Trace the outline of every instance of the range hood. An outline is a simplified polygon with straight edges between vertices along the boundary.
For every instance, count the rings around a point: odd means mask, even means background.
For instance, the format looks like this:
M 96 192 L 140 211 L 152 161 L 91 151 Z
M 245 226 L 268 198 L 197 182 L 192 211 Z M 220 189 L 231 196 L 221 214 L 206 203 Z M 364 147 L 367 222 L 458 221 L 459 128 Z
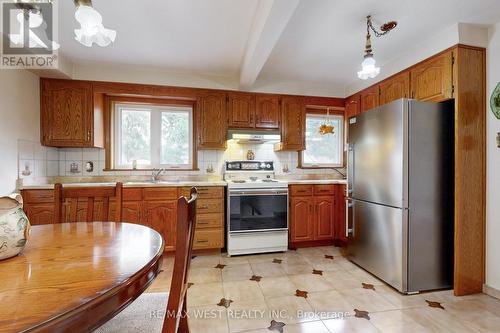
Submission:
M 227 135 L 228 140 L 233 140 L 241 144 L 254 144 L 271 143 L 275 143 L 280 142 L 281 136 L 279 131 L 271 131 L 273 132 L 265 131 L 237 130 L 229 130 Z

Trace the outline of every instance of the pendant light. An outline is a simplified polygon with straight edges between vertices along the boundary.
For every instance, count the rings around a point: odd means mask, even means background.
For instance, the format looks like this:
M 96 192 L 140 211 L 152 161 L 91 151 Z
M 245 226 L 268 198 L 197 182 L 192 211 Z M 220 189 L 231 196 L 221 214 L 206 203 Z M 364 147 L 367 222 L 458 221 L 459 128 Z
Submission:
M 370 30 L 373 31 L 376 37 L 380 37 L 386 34 L 397 26 L 397 22 L 393 21 L 388 22 L 381 26 L 380 31 L 374 28 L 371 19 L 370 14 L 367 18 L 367 31 L 365 49 L 364 59 L 361 65 L 362 69 L 357 72 L 358 78 L 365 80 L 371 78 L 375 78 L 380 72 L 380 67 L 376 67 L 376 61 L 374 57 L 371 42 L 371 35 Z
M 80 29 L 75 29 L 75 39 L 83 45 L 91 48 L 94 43 L 102 47 L 106 47 L 116 40 L 116 31 L 114 30 L 104 28 L 101 14 L 93 8 L 91 0 L 74 0 L 75 6 L 76 6 L 75 19 L 80 23 L 81 27 Z

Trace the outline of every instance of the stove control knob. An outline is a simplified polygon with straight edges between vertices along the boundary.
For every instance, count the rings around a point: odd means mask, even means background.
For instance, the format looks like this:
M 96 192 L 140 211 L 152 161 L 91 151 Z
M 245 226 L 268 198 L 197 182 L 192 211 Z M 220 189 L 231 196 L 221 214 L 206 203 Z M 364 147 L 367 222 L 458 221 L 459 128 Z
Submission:
M 267 169 L 271 169 L 271 164 L 267 164 L 266 167 Z

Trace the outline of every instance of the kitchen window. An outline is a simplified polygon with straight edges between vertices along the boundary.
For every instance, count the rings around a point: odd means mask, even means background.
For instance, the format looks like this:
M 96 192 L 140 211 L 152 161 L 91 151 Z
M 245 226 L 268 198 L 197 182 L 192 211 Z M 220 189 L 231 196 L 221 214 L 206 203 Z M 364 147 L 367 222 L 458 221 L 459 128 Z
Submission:
M 132 169 L 135 163 L 138 169 L 162 168 L 169 169 L 193 169 L 193 111 L 191 107 L 129 104 L 115 104 L 114 163 L 115 169 Z
M 343 167 L 344 145 L 344 137 L 343 133 L 344 121 L 344 117 L 340 115 L 330 115 L 311 113 L 306 115 L 306 149 L 300 153 L 301 167 L 306 168 L 316 168 Z M 326 122 L 334 127 L 334 133 L 330 134 L 320 135 L 319 130 L 320 126 Z

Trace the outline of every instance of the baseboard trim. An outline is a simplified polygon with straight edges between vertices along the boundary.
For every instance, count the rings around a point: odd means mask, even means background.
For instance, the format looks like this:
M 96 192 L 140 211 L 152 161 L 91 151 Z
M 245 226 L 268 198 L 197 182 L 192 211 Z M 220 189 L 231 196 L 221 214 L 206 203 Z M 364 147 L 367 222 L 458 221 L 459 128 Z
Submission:
M 500 290 L 494 288 L 485 284 L 483 286 L 483 293 L 484 293 L 495 298 L 500 300 Z

